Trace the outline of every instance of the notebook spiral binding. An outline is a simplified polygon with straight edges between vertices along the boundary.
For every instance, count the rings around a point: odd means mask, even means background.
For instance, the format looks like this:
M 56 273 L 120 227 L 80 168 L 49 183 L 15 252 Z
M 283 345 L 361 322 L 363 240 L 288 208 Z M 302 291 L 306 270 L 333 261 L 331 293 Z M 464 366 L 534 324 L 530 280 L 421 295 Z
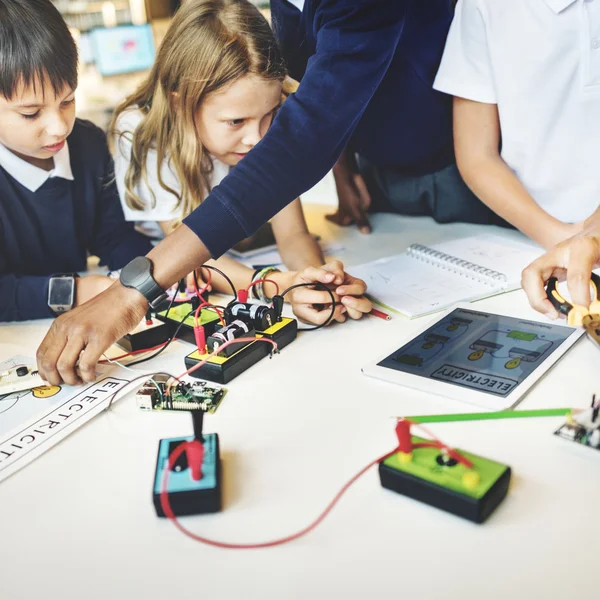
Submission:
M 491 287 L 498 287 L 498 284 L 507 283 L 507 277 L 502 273 L 495 271 L 465 260 L 455 257 L 420 244 L 412 244 L 407 251 L 408 255 L 424 262 L 432 264 L 441 268 L 475 280 Z

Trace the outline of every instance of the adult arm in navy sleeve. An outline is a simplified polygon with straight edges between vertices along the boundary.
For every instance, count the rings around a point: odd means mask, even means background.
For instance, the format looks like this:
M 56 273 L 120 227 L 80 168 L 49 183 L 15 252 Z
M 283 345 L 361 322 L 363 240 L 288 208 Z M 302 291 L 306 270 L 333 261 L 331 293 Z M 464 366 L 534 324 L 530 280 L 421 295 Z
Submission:
M 328 0 L 321 3 L 315 16 L 315 22 L 321 25 L 316 37 L 316 52 L 310 59 L 298 91 L 285 102 L 266 136 L 210 195 L 184 222 L 202 241 L 214 257 L 218 257 L 241 239 L 250 235 L 286 205 L 315 184 L 330 170 L 344 149 L 363 113 L 386 73 L 402 34 L 402 25 L 411 2 L 407 0 Z
M 135 230 L 133 223 L 126 221 L 119 198 L 116 184 L 114 180 L 114 164 L 104 140 L 103 147 L 104 177 L 100 185 L 99 196 L 95 208 L 94 231 L 92 242 L 89 249 L 91 253 L 99 257 L 102 265 L 107 265 L 109 269 L 116 270 L 121 268 L 136 257 L 145 255 L 153 248 L 148 238 Z

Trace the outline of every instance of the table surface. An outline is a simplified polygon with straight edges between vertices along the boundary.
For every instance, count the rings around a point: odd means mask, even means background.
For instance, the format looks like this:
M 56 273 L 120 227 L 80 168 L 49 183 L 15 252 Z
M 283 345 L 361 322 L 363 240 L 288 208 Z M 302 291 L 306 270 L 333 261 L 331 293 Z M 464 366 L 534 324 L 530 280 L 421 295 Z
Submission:
M 595 516 L 600 489 L 600 452 L 572 446 L 552 435 L 563 419 L 555 418 L 439 424 L 431 428 L 448 443 L 510 465 L 514 473 L 508 497 L 485 525 L 476 525 L 380 488 L 376 469 L 371 470 L 356 483 L 320 527 L 299 541 L 267 550 L 234 551 L 211 548 L 185 538 L 168 521 L 155 517 L 151 492 L 158 439 L 191 434 L 190 415 L 140 412 L 130 394 L 0 485 L 0 599 L 9 600 L 36 598 L 87 599 L 237 598 L 290 600 L 303 598 L 562 598 L 597 593 L 594 540 L 599 529 Z M 351 476 L 378 456 L 394 448 L 394 415 L 471 411 L 470 406 L 364 377 L 360 368 L 375 357 L 405 341 L 423 323 L 397 317 L 389 322 L 373 318 L 303 334 L 272 361 L 264 360 L 228 385 L 229 393 L 216 414 L 205 420 L 205 430 L 219 432 L 224 470 L 224 511 L 216 515 L 185 518 L 185 525 L 200 535 L 233 542 L 263 541 L 292 533 L 310 523 Z M 438 226 L 429 219 L 379 215 L 373 219 L 375 232 L 369 237 L 324 221 L 325 207 L 312 207 L 308 214 L 311 229 L 325 238 L 344 242 L 346 264 L 355 264 L 398 252 L 414 242 L 427 243 L 488 229 L 461 224 Z M 519 408 L 586 406 L 596 386 L 599 352 L 583 339 L 524 398 Z M 33 355 L 50 322 L 43 321 L 1 326 L 0 360 L 18 353 Z M 534 316 L 521 290 L 476 303 L 477 308 L 492 311 L 512 310 L 523 317 Z M 181 373 L 189 345 L 176 341 L 151 367 Z

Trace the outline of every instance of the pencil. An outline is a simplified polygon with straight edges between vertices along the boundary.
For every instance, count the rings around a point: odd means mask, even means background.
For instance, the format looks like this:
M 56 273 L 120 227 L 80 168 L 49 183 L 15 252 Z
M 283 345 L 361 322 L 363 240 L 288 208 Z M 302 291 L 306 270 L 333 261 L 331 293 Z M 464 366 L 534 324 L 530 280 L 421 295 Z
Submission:
M 373 308 L 370 312 L 369 314 L 376 317 L 386 320 L 391 320 L 391 316 L 383 312 Z

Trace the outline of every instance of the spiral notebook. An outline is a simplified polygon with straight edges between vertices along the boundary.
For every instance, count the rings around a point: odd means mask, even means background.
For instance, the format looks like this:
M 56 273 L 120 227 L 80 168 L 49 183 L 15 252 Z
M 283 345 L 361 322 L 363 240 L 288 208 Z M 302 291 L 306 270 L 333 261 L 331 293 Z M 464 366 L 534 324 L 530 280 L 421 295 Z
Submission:
M 513 237 L 490 234 L 457 239 L 430 246 L 413 244 L 404 253 L 347 269 L 351 274 L 364 280 L 368 286 L 368 295 L 377 303 L 388 309 L 412 318 L 447 308 L 459 302 L 472 301 L 520 288 L 521 271 L 543 252 L 541 248 Z

